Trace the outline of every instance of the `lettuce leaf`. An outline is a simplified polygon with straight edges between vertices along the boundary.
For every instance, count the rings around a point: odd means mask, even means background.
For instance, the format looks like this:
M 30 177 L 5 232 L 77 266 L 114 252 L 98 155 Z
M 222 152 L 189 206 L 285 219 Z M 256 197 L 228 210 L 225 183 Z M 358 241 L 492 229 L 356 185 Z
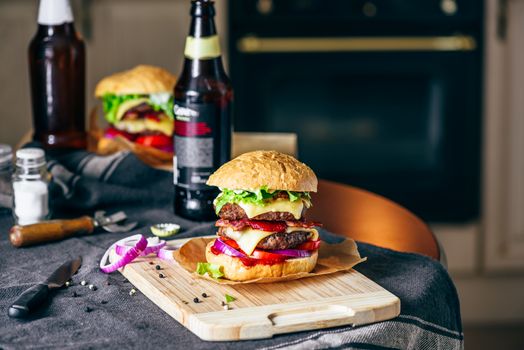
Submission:
M 311 198 L 309 192 L 279 191 L 274 191 L 268 190 L 266 186 L 265 186 L 253 192 L 251 191 L 238 190 L 222 189 L 222 192 L 217 197 L 214 202 L 216 214 L 218 214 L 223 206 L 228 203 L 238 203 L 243 202 L 263 206 L 281 192 L 287 192 L 289 198 L 292 202 L 303 199 L 309 202 Z
M 217 279 L 224 276 L 224 274 L 222 271 L 222 266 L 217 264 L 210 263 L 198 262 L 196 271 L 199 275 L 203 275 L 207 272 L 210 277 Z
M 106 118 L 108 122 L 113 124 L 117 122 L 117 112 L 120 105 L 126 101 L 145 97 L 150 99 L 148 102 L 155 111 L 162 111 L 171 118 L 174 119 L 174 115 L 173 110 L 174 100 L 172 95 L 168 93 L 163 93 L 161 94 L 154 94 L 149 96 L 137 94 L 118 95 L 112 94 L 104 94 L 102 98 L 103 110 Z
M 172 95 L 168 93 L 159 93 L 157 94 L 151 94 L 150 97 L 149 102 L 155 111 L 159 111 L 161 110 L 165 112 L 170 118 L 174 119 L 174 99 Z

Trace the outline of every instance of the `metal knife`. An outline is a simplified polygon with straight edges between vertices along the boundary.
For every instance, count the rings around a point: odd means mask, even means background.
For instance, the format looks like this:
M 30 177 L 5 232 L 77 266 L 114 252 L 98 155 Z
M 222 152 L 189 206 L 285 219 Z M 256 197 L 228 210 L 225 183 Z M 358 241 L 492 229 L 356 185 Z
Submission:
M 75 259 L 67 261 L 52 273 L 50 277 L 44 282 L 36 285 L 23 292 L 19 297 L 9 308 L 8 313 L 9 317 L 16 318 L 25 318 L 48 298 L 50 290 L 59 288 L 65 284 L 79 268 L 82 262 L 82 258 L 80 256 Z
M 108 216 L 106 216 L 104 211 L 97 211 L 93 218 L 85 216 L 76 219 L 60 220 L 53 220 L 22 226 L 16 225 L 11 228 L 9 235 L 11 243 L 16 247 L 21 247 L 41 243 L 64 239 L 77 234 L 89 234 L 94 232 L 96 228 L 100 227 L 105 230 L 111 232 L 127 232 L 136 226 L 138 222 L 121 223 L 127 219 L 126 213 L 121 211 Z

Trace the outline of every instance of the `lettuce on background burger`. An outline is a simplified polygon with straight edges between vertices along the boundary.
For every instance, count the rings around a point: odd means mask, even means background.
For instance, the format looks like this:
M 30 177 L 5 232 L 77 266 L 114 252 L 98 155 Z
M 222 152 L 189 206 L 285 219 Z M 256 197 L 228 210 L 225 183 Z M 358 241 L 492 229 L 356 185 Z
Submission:
M 220 266 L 225 278 L 241 281 L 264 277 L 280 277 L 292 274 L 311 271 L 316 264 L 320 242 L 318 232 L 314 227 L 317 223 L 305 221 L 305 212 L 311 205 L 310 192 L 317 192 L 317 178 L 311 169 L 291 156 L 273 151 L 256 151 L 244 154 L 225 164 L 209 177 L 207 184 L 219 187 L 221 191 L 214 202 L 216 213 L 220 218 L 216 223 L 218 237 L 207 246 L 206 253 L 208 266 L 215 267 Z
M 105 133 L 105 137 L 111 138 L 117 135 L 123 136 L 129 140 L 140 144 L 171 152 L 173 148 L 172 137 L 174 129 L 173 100 L 172 92 L 177 78 L 162 68 L 145 65 L 140 65 L 130 70 L 114 74 L 103 79 L 96 85 L 95 96 L 102 99 L 104 115 L 110 126 Z

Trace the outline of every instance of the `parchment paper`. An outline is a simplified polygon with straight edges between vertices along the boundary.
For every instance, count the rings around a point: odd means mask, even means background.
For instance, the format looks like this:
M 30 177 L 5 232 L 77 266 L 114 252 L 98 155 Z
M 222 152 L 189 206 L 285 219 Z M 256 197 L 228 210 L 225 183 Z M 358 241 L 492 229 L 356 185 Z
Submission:
M 190 240 L 181 246 L 180 249 L 173 253 L 174 258 L 179 264 L 183 268 L 195 277 L 206 279 L 222 284 L 232 284 L 265 283 L 280 282 L 335 273 L 336 272 L 348 270 L 367 259 L 361 257 L 358 251 L 356 243 L 352 239 L 347 239 L 341 243 L 337 244 L 329 244 L 324 242 L 320 245 L 318 261 L 314 270 L 308 273 L 304 272 L 282 277 L 268 277 L 239 282 L 226 279 L 214 279 L 207 275 L 200 275 L 195 272 L 198 262 L 206 262 L 205 251 L 206 245 L 215 238 L 197 237 Z

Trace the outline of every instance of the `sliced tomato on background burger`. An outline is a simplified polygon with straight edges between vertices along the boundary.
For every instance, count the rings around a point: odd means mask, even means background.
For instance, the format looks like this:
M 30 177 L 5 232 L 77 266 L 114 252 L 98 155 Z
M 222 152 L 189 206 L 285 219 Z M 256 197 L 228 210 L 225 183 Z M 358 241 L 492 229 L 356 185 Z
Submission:
M 172 138 L 163 134 L 156 134 L 152 135 L 142 135 L 137 137 L 135 141 L 137 143 L 146 146 L 157 148 L 161 148 L 168 147 L 172 146 Z
M 121 136 L 127 139 L 128 140 L 132 141 L 135 139 L 136 135 L 132 134 L 122 130 L 112 127 L 108 127 L 105 132 L 105 135 L 103 135 L 107 138 L 113 138 L 117 136 Z

